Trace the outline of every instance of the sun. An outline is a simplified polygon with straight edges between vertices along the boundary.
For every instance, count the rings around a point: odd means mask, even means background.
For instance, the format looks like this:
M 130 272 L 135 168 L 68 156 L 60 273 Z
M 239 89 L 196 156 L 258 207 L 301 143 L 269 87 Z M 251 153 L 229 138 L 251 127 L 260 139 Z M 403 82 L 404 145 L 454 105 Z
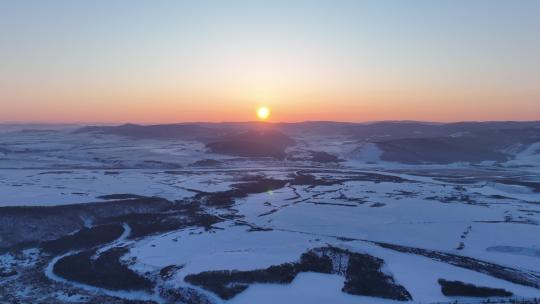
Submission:
M 270 111 L 268 107 L 259 107 L 257 110 L 257 116 L 259 119 L 260 120 L 265 121 L 263 120 L 267 120 L 270 115 Z

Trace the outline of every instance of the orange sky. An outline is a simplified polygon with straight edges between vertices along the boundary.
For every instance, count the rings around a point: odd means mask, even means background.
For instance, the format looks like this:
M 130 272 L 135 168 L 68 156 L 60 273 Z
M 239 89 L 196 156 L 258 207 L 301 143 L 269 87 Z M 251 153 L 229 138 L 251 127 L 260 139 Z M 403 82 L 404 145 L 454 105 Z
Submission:
M 237 0 L 208 4 L 198 1 L 164 1 L 157 5 L 142 1 L 97 1 L 55 1 L 53 5 L 38 1 L 0 2 L 0 122 L 47 122 L 166 123 L 190 121 L 247 121 L 256 119 L 256 108 L 264 104 L 272 109 L 271 121 L 337 120 L 341 121 L 408 120 L 441 121 L 486 120 L 540 120 L 540 1 L 524 1 L 518 6 L 499 0 L 457 1 L 412 1 L 405 5 L 400 1 L 288 1 L 275 0 L 270 3 Z

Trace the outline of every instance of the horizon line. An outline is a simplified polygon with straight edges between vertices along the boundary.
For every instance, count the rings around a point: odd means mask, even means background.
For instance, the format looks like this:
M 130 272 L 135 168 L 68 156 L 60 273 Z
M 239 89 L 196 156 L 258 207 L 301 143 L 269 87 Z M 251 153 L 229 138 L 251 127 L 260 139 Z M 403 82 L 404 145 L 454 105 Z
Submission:
M 4 121 L 6 122 L 0 121 L 0 125 L 67 125 L 107 125 L 111 126 L 132 125 L 148 126 L 153 125 L 167 125 L 190 124 L 244 124 L 248 123 L 271 124 L 291 124 L 314 123 L 331 123 L 354 124 L 367 124 L 387 122 L 390 123 L 403 123 L 407 122 L 414 123 L 441 124 L 470 123 L 485 123 L 504 122 L 508 123 L 517 122 L 521 123 L 534 122 L 540 122 L 540 118 L 536 120 L 521 120 L 517 119 L 503 120 L 466 120 L 444 121 L 413 120 L 409 119 L 397 120 L 393 119 L 385 120 L 357 121 L 322 120 L 287 121 L 259 121 L 255 120 L 241 121 L 189 121 L 167 122 L 131 122 L 127 121 L 123 122 L 106 122 L 92 121 L 70 122 L 58 122 L 36 121 Z

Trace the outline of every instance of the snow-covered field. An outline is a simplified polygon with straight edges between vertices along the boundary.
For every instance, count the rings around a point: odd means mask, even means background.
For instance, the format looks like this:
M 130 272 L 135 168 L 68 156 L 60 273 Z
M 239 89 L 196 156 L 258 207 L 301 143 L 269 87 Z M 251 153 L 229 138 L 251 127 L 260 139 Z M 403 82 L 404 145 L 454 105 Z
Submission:
M 529 185 L 539 182 L 537 146 L 531 146 L 512 161 L 497 167 L 465 164 L 412 166 L 378 161 L 380 151 L 368 143 L 355 149 L 353 143 L 319 145 L 320 150 L 338 155 L 346 160 L 339 164 L 315 164 L 304 161 L 251 160 L 208 153 L 203 145 L 196 142 L 135 140 L 105 135 L 61 132 L 8 132 L 0 135 L 0 207 L 66 205 L 72 213 L 72 204 L 102 206 L 110 203 L 112 195 L 130 195 L 144 198 L 155 197 L 167 200 L 171 207 L 142 212 L 142 217 L 131 218 L 125 214 L 86 214 L 85 229 L 107 225 L 122 225 L 132 236 L 118 236 L 91 247 L 76 247 L 64 252 L 62 257 L 74 256 L 87 250 L 96 250 L 94 262 L 116 247 L 126 250 L 115 261 L 132 275 L 147 279 L 152 287 L 144 291 L 145 299 L 165 303 L 392 303 L 398 299 L 341 290 L 352 275 L 363 277 L 361 272 L 351 274 L 346 270 L 329 272 L 299 271 L 289 283 L 258 280 L 250 271 L 266 272 L 269 267 L 298 262 L 305 253 L 322 248 L 337 248 L 382 259 L 385 263 L 378 271 L 406 290 L 414 303 L 452 302 L 478 302 L 477 298 L 444 294 L 439 279 L 510 291 L 514 298 L 540 298 L 540 191 Z M 87 278 L 67 278 L 55 272 L 54 264 L 62 259 L 44 249 L 39 240 L 16 249 L 0 248 L 0 303 L 13 301 L 57 303 L 84 302 L 120 303 L 122 297 L 132 299 L 142 290 L 94 284 Z M 239 285 L 247 287 L 232 297 L 221 296 L 213 287 L 188 279 L 201 274 L 229 273 L 241 273 L 224 286 L 229 288 Z M 154 230 L 141 227 L 157 218 L 160 224 L 177 218 L 183 223 Z M 188 218 L 193 215 L 211 217 L 210 224 L 191 223 Z M 8 208 L 0 208 L 0 217 L 20 216 Z M 208 167 L 196 162 L 210 159 L 219 161 L 221 165 Z M 304 140 L 303 147 L 310 150 L 317 146 L 317 141 Z M 48 272 L 48 277 L 62 278 L 56 280 L 36 279 L 38 273 Z M 9 234 L 6 224 L 0 234 L 0 241 Z M 126 204 L 130 200 L 114 198 L 114 204 Z M 75 237 L 82 226 L 69 232 Z M 258 183 L 267 188 L 249 188 Z

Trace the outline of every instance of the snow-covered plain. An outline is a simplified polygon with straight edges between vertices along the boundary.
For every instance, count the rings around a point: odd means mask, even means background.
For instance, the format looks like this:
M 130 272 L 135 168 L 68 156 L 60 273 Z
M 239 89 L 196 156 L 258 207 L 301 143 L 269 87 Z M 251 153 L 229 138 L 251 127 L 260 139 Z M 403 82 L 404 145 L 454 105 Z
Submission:
M 140 276 L 152 278 L 163 269 L 172 265 L 179 269 L 158 284 L 175 289 L 192 288 L 217 303 L 392 303 L 393 300 L 348 294 L 341 291 L 345 279 L 343 275 L 302 272 L 289 284 L 252 284 L 243 292 L 231 299 L 221 299 L 210 291 L 185 282 L 186 276 L 209 271 L 231 270 L 250 271 L 296 261 L 310 249 L 332 246 L 384 259 L 384 270 L 409 292 L 413 302 L 428 303 L 453 301 L 474 302 L 471 298 L 454 297 L 443 295 L 438 279 L 452 280 L 510 291 L 518 298 L 540 298 L 539 286 L 527 286 L 502 278 L 417 254 L 406 253 L 379 246 L 384 243 L 431 250 L 485 261 L 540 276 L 540 193 L 531 187 L 508 183 L 508 179 L 524 178 L 537 182 L 540 176 L 537 170 L 538 146 L 532 146 L 511 161 L 498 167 L 465 164 L 412 166 L 378 161 L 380 153 L 371 143 L 355 148 L 354 142 L 325 144 L 320 150 L 338 155 L 348 160 L 340 164 L 317 164 L 299 161 L 251 160 L 208 153 L 202 144 L 195 142 L 167 141 L 139 141 L 105 135 L 58 132 L 11 132 L 0 134 L 0 206 L 46 206 L 98 202 L 107 202 L 106 195 L 125 194 L 163 198 L 176 203 L 199 199 L 201 194 L 227 192 L 250 176 L 287 181 L 284 187 L 236 198 L 230 207 L 203 205 L 204 212 L 221 219 L 210 228 L 190 227 L 154 233 L 122 242 L 130 250 L 120 259 Z M 83 296 L 106 290 L 102 288 L 79 289 L 80 283 L 63 280 L 57 291 L 59 301 L 71 302 L 75 295 L 61 296 L 72 287 Z M 23 254 L 18 263 L 11 252 L 0 255 L 0 270 L 16 265 L 23 268 L 36 267 Z M 292 181 L 299 174 L 307 174 L 324 183 L 303 184 Z M 215 167 L 197 166 L 197 160 L 216 159 L 223 164 Z M 304 149 L 313 150 L 318 140 L 304 140 Z M 156 295 L 157 301 L 167 301 Z M 122 292 L 112 294 L 121 298 Z M 47 271 L 52 272 L 50 263 Z
M 540 228 L 537 224 L 540 206 L 522 201 L 502 200 L 492 203 L 493 199 L 475 193 L 478 186 L 472 186 L 467 190 L 478 203 L 446 203 L 428 198 L 434 195 L 454 195 L 455 190 L 452 186 L 438 183 L 393 183 L 347 182 L 342 185 L 317 187 L 309 189 L 305 187 L 288 187 L 268 193 L 256 194 L 237 201 L 234 207 L 250 223 L 273 230 L 261 232 L 247 232 L 247 228 L 232 226 L 218 226 L 225 229 L 212 232 L 179 231 L 160 238 L 146 239 L 134 245 L 130 254 L 138 260 L 133 268 L 143 273 L 149 270 L 157 270 L 169 265 L 186 265 L 177 275 L 177 282 L 183 284 L 182 277 L 188 274 L 212 270 L 236 269 L 240 270 L 259 269 L 298 259 L 302 252 L 327 244 L 360 252 L 366 252 L 383 258 L 396 279 L 412 293 L 413 299 L 419 302 L 436 302 L 453 300 L 442 294 L 436 279 L 459 280 L 478 285 L 504 288 L 521 297 L 534 297 L 540 295 L 540 290 L 511 283 L 482 274 L 425 258 L 396 252 L 368 244 L 362 240 L 376 241 L 442 251 L 472 257 L 506 266 L 540 272 L 540 258 L 520 255 L 511 252 L 487 250 L 500 245 L 533 249 L 540 249 Z M 266 287 L 257 285 L 254 289 L 263 294 L 285 288 L 282 292 L 310 300 L 310 294 L 300 295 L 303 289 L 292 291 L 293 285 L 286 287 Z M 505 220 L 508 215 L 531 222 L 513 222 Z M 358 299 L 359 303 L 378 303 L 378 299 Z M 386 204 L 376 208 L 376 203 Z M 362 200 L 360 204 L 351 199 Z M 351 299 L 345 297 L 344 304 Z M 458 250 L 462 241 L 464 247 Z M 529 211 L 519 211 L 525 207 Z M 464 231 L 469 231 L 463 239 Z M 249 290 L 250 295 L 256 291 Z

